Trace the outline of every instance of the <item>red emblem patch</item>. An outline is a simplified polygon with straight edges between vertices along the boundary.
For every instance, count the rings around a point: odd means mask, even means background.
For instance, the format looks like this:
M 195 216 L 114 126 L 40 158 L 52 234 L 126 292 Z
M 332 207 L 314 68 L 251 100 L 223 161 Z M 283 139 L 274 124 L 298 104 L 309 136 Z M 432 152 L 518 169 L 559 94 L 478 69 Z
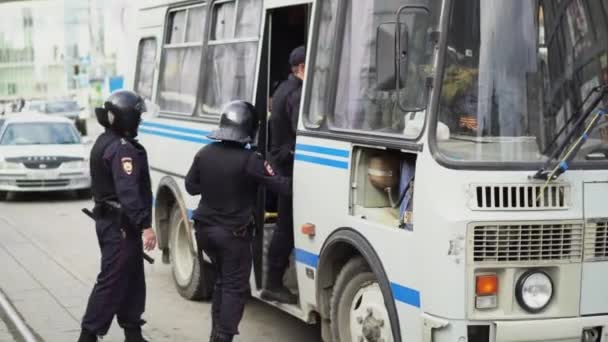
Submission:
M 264 165 L 266 173 L 269 176 L 275 176 L 275 172 L 274 171 L 270 165 L 267 161 L 264 161 Z

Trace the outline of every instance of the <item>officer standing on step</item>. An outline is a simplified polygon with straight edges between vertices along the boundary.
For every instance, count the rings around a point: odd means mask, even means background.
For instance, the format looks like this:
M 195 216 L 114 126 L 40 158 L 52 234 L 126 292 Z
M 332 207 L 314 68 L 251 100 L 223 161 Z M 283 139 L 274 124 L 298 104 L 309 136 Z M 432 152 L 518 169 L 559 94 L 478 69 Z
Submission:
M 106 334 L 114 317 L 117 316 L 118 323 L 125 331 L 126 342 L 145 342 L 141 330 L 143 323 L 142 316 L 145 307 L 146 291 L 143 262 L 143 249 L 152 250 L 156 244 L 156 236 L 151 228 L 152 195 L 147 157 L 144 147 L 135 139 L 142 114 L 145 110 L 144 100 L 134 92 L 123 90 L 112 93 L 102 108 L 96 108 L 96 114 L 99 122 L 106 130 L 96 141 L 91 151 L 90 166 L 92 181 L 92 190 L 95 202 L 94 214 L 96 222 L 96 230 L 102 257 L 100 272 L 90 297 L 86 311 L 82 321 L 82 330 L 78 342 L 97 341 L 97 336 L 102 336 Z
M 264 185 L 272 191 L 285 195 L 291 194 L 291 183 L 289 179 L 276 175 L 271 167 L 260 154 L 253 151 L 250 146 L 254 141 L 258 126 L 258 119 L 254 108 L 250 103 L 242 101 L 233 101 L 224 106 L 220 120 L 219 129 L 211 133 L 208 137 L 217 141 L 202 148 L 196 155 L 185 181 L 186 190 L 192 195 L 202 195 L 199 205 L 193 215 L 194 225 L 198 247 L 210 257 L 217 271 L 217 275 L 212 304 L 212 323 L 211 342 L 231 342 L 234 335 L 238 334 L 238 326 L 242 317 L 245 303 L 250 293 L 249 282 L 252 263 L 251 245 L 258 190 L 258 185 Z
M 269 122 L 271 136 L 270 147 L 270 153 L 271 159 L 279 174 L 291 178 L 293 174 L 294 154 L 303 80 L 305 76 L 305 65 L 306 51 L 304 46 L 300 46 L 292 51 L 289 58 L 289 62 L 292 72 L 287 80 L 282 83 L 274 93 L 272 101 L 272 112 Z M 293 224 L 293 216 L 292 195 L 288 196 L 280 196 L 278 200 L 278 221 L 269 247 L 268 258 L 268 270 L 266 288 L 261 295 L 264 300 L 276 301 L 288 304 L 297 304 L 297 296 L 291 293 L 283 284 L 283 276 L 289 264 L 289 257 L 294 247 Z

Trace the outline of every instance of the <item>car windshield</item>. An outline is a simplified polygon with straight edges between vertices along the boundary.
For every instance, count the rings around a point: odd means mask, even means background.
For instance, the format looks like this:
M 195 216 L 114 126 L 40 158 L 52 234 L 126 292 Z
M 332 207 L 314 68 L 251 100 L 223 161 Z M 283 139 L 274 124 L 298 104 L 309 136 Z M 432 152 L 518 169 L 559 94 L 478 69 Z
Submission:
M 608 81 L 608 6 L 601 0 L 550 1 L 546 0 L 496 1 L 458 0 L 453 7 L 449 25 L 445 68 L 439 107 L 437 134 L 439 151 L 447 160 L 483 162 L 528 162 L 537 164 L 545 160 L 566 136 L 580 114 L 595 98 L 594 88 Z M 599 151 L 605 154 L 608 161 L 608 121 L 601 121 L 574 160 L 583 163 L 590 162 Z M 591 93 L 591 99 L 583 104 L 586 97 Z
M 43 145 L 66 144 L 77 144 L 81 142 L 78 134 L 74 127 L 68 123 L 48 123 L 38 122 L 36 123 L 15 123 L 9 124 L 5 129 L 0 141 L 0 145 Z
M 78 111 L 79 109 L 78 105 L 76 102 L 72 101 L 59 101 L 57 102 L 48 102 L 45 109 L 46 113 L 57 113 L 73 111 Z

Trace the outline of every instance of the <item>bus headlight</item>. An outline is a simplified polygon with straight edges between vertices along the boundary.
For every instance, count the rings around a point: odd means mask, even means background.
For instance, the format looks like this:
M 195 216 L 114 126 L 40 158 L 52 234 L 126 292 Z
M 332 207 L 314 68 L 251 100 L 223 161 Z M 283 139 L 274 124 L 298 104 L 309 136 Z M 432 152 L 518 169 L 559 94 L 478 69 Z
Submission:
M 550 302 L 553 296 L 553 283 L 548 274 L 542 271 L 535 270 L 531 270 L 524 273 L 517 282 L 516 287 L 516 298 L 520 306 L 530 313 L 537 313 L 545 309 Z

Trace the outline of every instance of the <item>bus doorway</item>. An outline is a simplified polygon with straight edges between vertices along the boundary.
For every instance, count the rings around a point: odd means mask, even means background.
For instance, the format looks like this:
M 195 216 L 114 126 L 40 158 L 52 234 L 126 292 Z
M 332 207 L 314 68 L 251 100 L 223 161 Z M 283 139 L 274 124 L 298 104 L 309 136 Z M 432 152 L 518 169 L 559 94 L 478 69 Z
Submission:
M 258 138 L 258 148 L 272 164 L 273 161 L 269 153 L 272 133 L 268 124 L 272 110 L 271 105 L 274 93 L 281 83 L 288 79 L 292 71 L 289 62 L 290 53 L 296 48 L 306 44 L 311 8 L 310 4 L 283 7 L 269 10 L 266 14 L 266 26 L 264 32 L 264 39 L 257 90 L 256 107 L 261 114 L 261 126 Z M 254 266 L 256 286 L 258 290 L 262 290 L 266 284 L 267 264 L 267 258 L 273 234 L 277 226 L 278 213 L 278 199 L 273 193 L 264 190 L 260 195 L 258 215 L 258 232 L 254 246 Z M 290 263 L 284 277 L 285 284 L 293 293 L 297 292 L 297 288 L 293 258 L 290 258 Z

